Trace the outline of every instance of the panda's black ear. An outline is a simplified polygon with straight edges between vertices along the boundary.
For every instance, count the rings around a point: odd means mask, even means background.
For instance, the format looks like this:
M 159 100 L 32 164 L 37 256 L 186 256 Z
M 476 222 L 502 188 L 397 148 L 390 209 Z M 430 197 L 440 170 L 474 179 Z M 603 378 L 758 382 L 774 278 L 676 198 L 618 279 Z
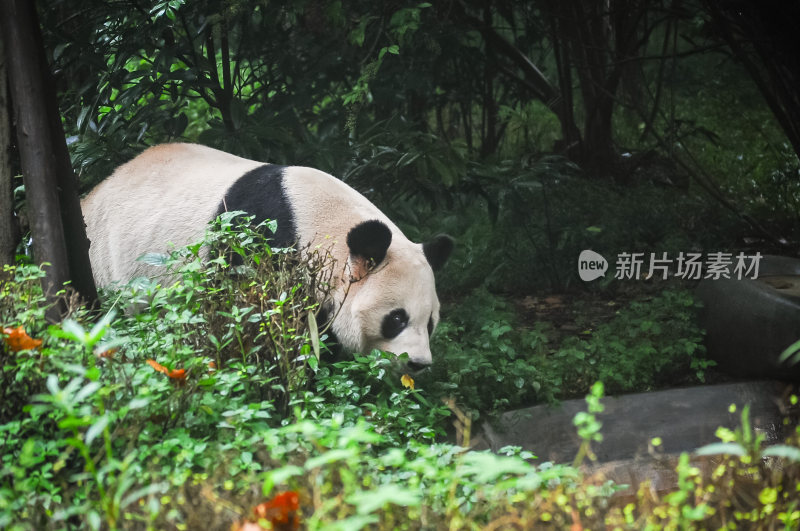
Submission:
M 392 240 L 392 232 L 386 224 L 377 220 L 370 220 L 358 224 L 349 231 L 347 237 L 347 243 L 350 253 L 351 262 L 367 269 L 382 262 L 385 257 Z M 356 276 L 361 277 L 367 271 L 358 271 Z
M 426 258 L 432 269 L 435 271 L 439 270 L 447 261 L 454 247 L 454 240 L 449 235 L 441 234 L 435 237 L 430 241 L 423 244 L 423 251 Z

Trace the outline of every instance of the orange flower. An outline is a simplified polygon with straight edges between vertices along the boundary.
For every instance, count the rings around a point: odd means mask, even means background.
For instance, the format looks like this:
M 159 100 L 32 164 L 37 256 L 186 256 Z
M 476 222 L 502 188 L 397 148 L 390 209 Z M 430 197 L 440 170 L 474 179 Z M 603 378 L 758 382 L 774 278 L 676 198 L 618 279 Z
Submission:
M 118 351 L 119 349 L 115 347 L 116 348 L 113 348 L 97 352 L 96 356 L 97 355 L 99 358 L 104 358 L 109 359 L 113 357 Z
M 403 374 L 401 378 L 401 382 L 404 387 L 409 388 L 413 390 L 414 388 L 415 383 L 414 379 L 407 374 Z
M 169 370 L 168 376 L 170 379 L 177 380 L 185 380 L 186 378 L 186 370 L 184 369 L 175 369 L 170 371 Z
M 182 381 L 186 379 L 186 369 L 176 369 L 170 370 L 166 367 L 158 363 L 154 360 L 148 358 L 147 362 L 152 368 L 158 372 L 161 372 L 165 374 L 171 379 L 175 380 Z
M 571 513 L 572 518 L 573 522 L 570 528 L 570 531 L 583 531 L 583 527 L 580 519 L 580 515 L 577 511 L 573 509 Z
M 3 332 L 7 337 L 3 338 L 10 351 L 15 352 L 37 348 L 42 344 L 42 340 L 34 339 L 29 336 L 25 331 L 23 326 L 20 326 L 14 329 L 10 328 L 4 328 Z
M 269 501 L 261 503 L 254 508 L 253 513 L 256 521 L 262 519 L 267 521 L 271 524 L 273 529 L 288 530 L 295 530 L 299 528 L 299 515 L 295 513 L 299 510 L 299 496 L 297 492 L 293 491 L 289 491 L 278 494 Z
M 209 373 L 212 373 L 217 370 L 217 365 L 215 361 L 210 361 L 208 364 Z
M 155 370 L 158 372 L 162 372 L 162 373 L 166 374 L 170 373 L 168 369 L 162 365 L 151 359 L 146 359 L 147 363 Z

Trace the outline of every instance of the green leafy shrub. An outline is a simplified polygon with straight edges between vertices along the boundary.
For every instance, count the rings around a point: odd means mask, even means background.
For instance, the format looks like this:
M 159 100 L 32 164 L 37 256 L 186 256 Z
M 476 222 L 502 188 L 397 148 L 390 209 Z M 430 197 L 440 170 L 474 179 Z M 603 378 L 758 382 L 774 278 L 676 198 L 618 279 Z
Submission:
M 114 320 L 112 312 L 88 330 L 76 320 L 45 327 L 38 268 L 20 266 L 5 272 L 0 310 L 4 325 L 21 326 L 44 341 L 38 350 L 3 351 L 2 387 L 4 395 L 2 424 L 4 477 L 12 481 L 4 490 L 0 525 L 12 515 L 25 527 L 46 528 L 43 522 L 52 518 L 56 526 L 65 525 L 81 514 L 90 528 L 121 526 L 122 511 L 148 494 L 180 483 L 192 469 L 212 466 L 215 458 L 207 452 L 211 435 L 214 449 L 282 421 L 292 397 L 302 397 L 317 360 L 309 335 L 318 295 L 326 293 L 323 261 L 315 256 L 305 260 L 286 250 L 270 250 L 261 232 L 238 224 L 235 213 L 224 215 L 205 240 L 162 259 L 172 272 L 163 286 L 156 281 L 138 281 L 109 296 L 111 307 L 138 308 Z
M 45 301 L 41 291 L 40 280 L 45 274 L 40 268 L 28 265 L 4 266 L 0 276 L 0 322 L 2 328 L 10 329 L 22 326 L 28 335 L 38 337 L 44 329 L 44 313 Z M 43 355 L 35 351 L 25 351 L 15 356 L 4 350 L 0 352 L 0 423 L 19 418 L 23 407 L 32 395 L 43 389 L 43 382 L 39 374 L 39 362 Z
M 610 321 L 593 325 L 585 322 L 580 335 L 560 336 L 549 323 L 523 324 L 511 304 L 501 297 L 480 289 L 456 304 L 444 307 L 446 317 L 433 337 L 434 365 L 426 387 L 454 394 L 460 404 L 472 411 L 495 411 L 580 395 L 595 381 L 603 381 L 608 391 L 615 394 L 659 388 L 669 384 L 703 382 L 706 369 L 715 363 L 705 358 L 702 331 L 697 324 L 698 304 L 686 290 L 667 290 L 648 300 L 634 301 L 617 312 Z
M 635 301 L 618 312 L 614 319 L 590 331 L 581 338 L 568 338 L 562 345 L 562 350 L 555 355 L 562 358 L 557 362 L 574 367 L 577 361 L 584 361 L 586 368 L 583 379 L 587 381 L 602 380 L 611 394 L 657 389 L 668 383 L 683 384 L 704 381 L 706 369 L 716 364 L 706 358 L 703 342 L 703 332 L 697 323 L 697 312 L 699 305 L 688 290 L 665 290 L 659 295 L 647 300 Z
M 479 411 L 508 409 L 541 398 L 561 384 L 548 380 L 553 374 L 547 374 L 536 360 L 544 356 L 548 350 L 546 334 L 541 327 L 531 330 L 521 328 L 511 306 L 501 298 L 481 288 L 456 305 L 446 307 L 444 313 L 447 317 L 440 324 L 433 338 L 434 364 L 425 386 L 440 389 L 440 394 L 453 393 L 458 403 L 470 410 Z
M 575 262 L 582 249 L 593 249 L 613 263 L 620 252 L 666 252 L 671 256 L 691 250 L 722 250 L 737 245 L 731 236 L 740 222 L 718 207 L 705 205 L 700 198 L 680 190 L 648 183 L 625 187 L 615 186 L 582 176 L 574 165 L 559 157 L 544 157 L 537 159 L 468 164 L 461 180 L 450 190 L 425 194 L 438 199 L 435 207 L 418 200 L 414 205 L 395 198 L 384 200 L 379 192 L 375 194 L 376 203 L 399 220 L 404 231 L 413 239 L 421 241 L 430 236 L 418 228 L 434 227 L 455 237 L 457 245 L 439 284 L 442 294 L 462 295 L 479 286 L 485 286 L 493 292 L 562 292 L 578 286 L 592 290 L 615 290 L 614 276 L 588 286 L 580 281 Z
M 359 136 L 357 145 L 352 146 L 355 155 L 343 172 L 342 179 L 361 190 L 367 190 L 373 200 L 379 203 L 391 204 L 399 200 L 414 198 L 416 203 L 440 204 L 449 200 L 468 186 L 467 159 L 467 147 L 459 142 L 451 143 L 430 132 L 422 132 L 414 124 L 400 118 L 394 118 L 377 122 Z
M 271 401 L 258 401 L 245 389 L 251 385 L 249 365 L 224 364 L 216 370 L 214 386 L 195 385 L 192 380 L 203 376 L 189 373 L 184 383 L 138 362 L 135 347 L 139 346 L 126 331 L 129 321 L 109 316 L 89 327 L 72 320 L 42 329 L 42 391 L 31 399 L 20 417 L 0 423 L 4 453 L 0 459 L 0 526 L 6 529 L 227 529 L 250 514 L 254 505 L 279 493 L 297 496 L 296 517 L 306 529 L 415 529 L 508 527 L 556 529 L 579 525 L 585 528 L 653 529 L 699 525 L 719 527 L 722 514 L 739 523 L 796 523 L 793 493 L 800 479 L 800 458 L 795 442 L 763 451 L 744 418 L 741 432 L 719 432 L 731 455 L 708 480 L 685 458 L 679 463 L 677 489 L 658 499 L 645 488 L 623 506 L 613 494 L 619 489 L 601 477 L 586 476 L 579 468 L 548 463 L 534 464 L 532 454 L 508 447 L 496 455 L 433 442 L 428 424 L 443 412 L 417 413 L 430 405 L 422 394 L 395 384 L 392 358 L 378 354 L 317 369 L 316 388 L 294 397 L 292 414 L 280 421 Z M 602 386 L 594 385 L 587 412 L 574 419 L 583 440 L 582 455 L 591 456 L 591 444 L 602 436 L 594 415 L 601 407 Z M 24 314 L 28 296 L 3 298 L 3 315 Z M 772 469 L 763 460 L 747 456 L 752 454 L 782 461 Z M 116 343 L 123 349 L 112 354 L 106 349 Z
M 309 369 L 317 366 L 319 353 L 312 348 L 321 339 L 314 315 L 318 308 L 317 297 L 324 297 L 329 289 L 330 257 L 314 253 L 304 258 L 290 249 L 271 249 L 262 231 L 275 230 L 275 226 L 250 228 L 240 212 L 228 212 L 220 216 L 215 230 L 209 231 L 204 240 L 166 256 L 145 256 L 150 263 L 163 265 L 165 273 L 161 279 L 138 279 L 117 296 L 122 306 L 128 299 L 136 301 L 137 310 L 121 318 L 126 350 L 138 353 L 138 364 L 150 358 L 172 369 L 182 368 L 198 378 L 196 385 L 212 391 L 217 384 L 217 375 L 200 376 L 208 372 L 210 362 L 219 370 L 230 365 L 249 384 L 245 386 L 230 379 L 225 383 L 253 398 L 268 402 L 285 416 L 291 398 L 305 388 Z
M 0 526 L 16 529 L 62 527 L 114 528 L 145 525 L 164 512 L 161 495 L 181 487 L 199 471 L 212 470 L 224 457 L 226 477 L 220 482 L 243 488 L 252 484 L 254 474 L 270 464 L 270 459 L 254 459 L 254 450 L 272 430 L 295 419 L 338 419 L 339 426 L 354 426 L 369 414 L 386 445 L 412 438 L 430 441 L 443 433 L 437 424 L 447 413 L 444 405 L 432 406 L 419 390 L 401 387 L 393 356 L 379 353 L 320 368 L 318 357 L 327 335 L 314 318 L 318 298 L 327 291 L 324 261 L 315 255 L 305 259 L 287 249 L 269 249 L 261 231 L 238 223 L 236 213 L 223 215 L 204 240 L 165 257 L 149 256 L 148 261 L 165 265 L 163 278 L 137 281 L 106 295 L 111 309 L 101 321 L 88 327 L 86 314 L 80 313 L 58 325 L 44 325 L 44 301 L 39 284 L 43 272 L 34 267 L 5 268 L 0 306 L 3 328 L 22 325 L 43 344 L 17 352 L 3 347 L 2 391 L 4 396 L 0 433 L 3 449 L 0 478 Z M 114 309 L 137 309 L 115 316 Z
M 378 352 L 330 365 L 316 362 L 309 317 L 315 308 L 315 261 L 301 262 L 280 250 L 265 249 L 262 234 L 236 225 L 233 217 L 224 219 L 205 241 L 213 244 L 205 260 L 200 246 L 191 246 L 165 261 L 173 267 L 163 284 L 137 282 L 114 293 L 108 304 L 119 309 L 137 305 L 140 311 L 118 315 L 109 310 L 94 324 L 80 310 L 58 325 L 46 325 L 37 267 L 5 268 L 0 306 L 3 328 L 22 326 L 33 336 L 15 343 L 4 334 L 2 388 L 9 398 L 0 421 L 0 527 L 6 529 L 227 529 L 251 515 L 260 502 L 289 494 L 298 502 L 292 516 L 306 529 L 364 529 L 587 528 L 652 529 L 727 525 L 797 525 L 795 494 L 800 478 L 798 435 L 783 445 L 764 450 L 744 418 L 740 432 L 719 431 L 723 444 L 704 451 L 730 455 L 707 477 L 685 457 L 679 462 L 677 488 L 659 498 L 643 487 L 633 501 L 614 497 L 619 487 L 572 466 L 536 462 L 533 454 L 509 447 L 495 455 L 439 442 L 447 409 L 399 373 L 396 358 Z M 437 390 L 478 399 L 485 388 L 504 390 L 485 395 L 504 408 L 531 391 L 507 383 L 518 376 L 542 383 L 537 394 L 547 397 L 577 364 L 548 365 L 547 361 L 566 347 L 549 344 L 553 333 L 545 326 L 524 330 L 515 325 L 513 308 L 502 299 L 481 290 L 454 314 L 463 324 L 444 324 L 437 341 L 459 337 L 451 378 Z M 647 303 L 634 303 L 582 341 L 587 360 L 608 350 L 603 346 L 618 340 L 633 351 L 649 342 L 677 345 L 671 357 L 688 350 L 681 341 L 693 303 L 687 293 L 667 292 Z M 575 464 L 592 455 L 591 445 L 603 435 L 595 415 L 601 408 L 602 385 L 596 384 L 587 400 L 590 410 L 574 419 L 583 443 Z M 673 317 L 668 333 L 645 324 L 667 310 Z M 480 334 L 466 327 L 466 317 L 484 322 Z M 466 364 L 467 357 L 487 350 L 493 354 Z M 269 529 L 269 513 L 260 520 Z M 651 362 L 649 348 L 639 348 Z M 631 362 L 636 371 L 646 362 Z
M 629 506 L 625 508 L 629 522 L 635 514 L 643 529 L 688 528 L 768 529 L 772 528 L 795 529 L 800 525 L 800 516 L 796 494 L 800 486 L 800 429 L 796 429 L 785 443 L 764 448 L 764 435 L 755 433 L 750 423 L 749 406 L 742 409 L 740 429 L 718 428 L 716 433 L 721 442 L 709 444 L 697 450 L 693 461 L 688 454 L 682 454 L 676 467 L 677 487 L 660 499 L 642 487 L 638 493 L 637 507 Z M 696 464 L 709 463 L 708 458 L 714 458 L 706 467 L 711 473 L 703 473 Z M 798 404 L 798 396 L 792 395 L 789 401 L 794 407 Z M 737 408 L 731 404 L 729 411 L 733 414 Z
M 314 392 L 307 397 L 313 404 L 304 403 L 302 411 L 296 414 L 301 417 L 326 418 L 338 415 L 349 423 L 354 423 L 366 416 L 384 438 L 384 444 L 401 446 L 407 440 L 433 443 L 444 438 L 443 421 L 450 415 L 447 407 L 418 390 L 414 390 L 414 382 L 403 384 L 401 376 L 408 356 L 396 357 L 392 354 L 374 351 L 368 356 L 356 355 L 353 361 L 342 361 L 328 365 L 321 366 L 314 376 Z

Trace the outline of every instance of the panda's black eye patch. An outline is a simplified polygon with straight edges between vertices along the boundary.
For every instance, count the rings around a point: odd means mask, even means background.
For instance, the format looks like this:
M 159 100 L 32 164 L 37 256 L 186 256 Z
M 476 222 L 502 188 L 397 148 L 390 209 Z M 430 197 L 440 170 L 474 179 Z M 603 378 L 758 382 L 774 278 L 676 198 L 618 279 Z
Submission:
M 409 321 L 409 317 L 407 313 L 404 309 L 395 309 L 384 317 L 381 327 L 381 333 L 385 339 L 392 339 L 399 335 L 407 326 Z

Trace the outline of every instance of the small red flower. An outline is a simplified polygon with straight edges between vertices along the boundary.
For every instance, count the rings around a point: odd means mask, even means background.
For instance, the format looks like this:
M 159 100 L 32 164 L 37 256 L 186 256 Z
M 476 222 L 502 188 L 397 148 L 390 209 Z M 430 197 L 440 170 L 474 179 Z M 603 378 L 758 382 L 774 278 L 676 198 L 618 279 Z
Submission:
M 168 372 L 168 376 L 170 379 L 177 380 L 185 380 L 186 378 L 186 370 L 184 369 L 175 369 Z
M 15 352 L 37 348 L 42 344 L 42 340 L 31 338 L 25 331 L 23 325 L 16 328 L 3 328 L 3 334 L 7 336 L 4 340 L 10 351 Z
M 253 531 L 266 529 L 257 522 L 264 521 L 269 523 L 270 527 L 266 528 L 278 531 L 293 531 L 299 529 L 300 521 L 299 512 L 299 496 L 297 492 L 289 491 L 278 494 L 270 500 L 257 505 L 253 510 L 253 516 L 250 520 L 245 520 L 234 525 L 233 529 L 240 531 Z
M 99 351 L 96 355 L 100 358 L 111 359 L 117 353 L 119 349 L 117 348 L 113 348 L 101 351 Z
M 185 380 L 187 375 L 185 369 L 175 369 L 171 370 L 164 366 L 151 359 L 148 359 L 147 362 L 152 368 L 158 372 L 161 372 L 165 374 L 171 379 L 181 381 Z

